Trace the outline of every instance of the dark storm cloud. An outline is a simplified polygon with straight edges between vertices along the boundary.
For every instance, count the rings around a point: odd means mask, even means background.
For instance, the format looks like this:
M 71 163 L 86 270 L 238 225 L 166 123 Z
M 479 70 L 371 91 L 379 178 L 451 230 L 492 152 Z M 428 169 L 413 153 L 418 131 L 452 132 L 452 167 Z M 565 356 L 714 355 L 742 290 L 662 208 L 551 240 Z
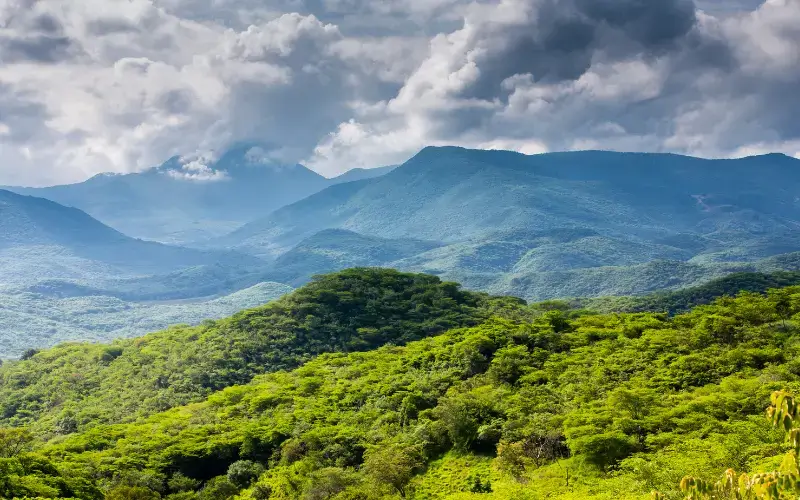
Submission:
M 72 58 L 78 50 L 69 38 L 61 36 L 34 35 L 30 36 L 7 38 L 0 38 L 0 59 L 5 63 L 27 62 L 48 63 L 53 63 Z
M 30 96 L 23 92 L 16 90 L 9 85 L 0 83 L 0 122 L 9 127 L 8 133 L 3 136 L 4 142 L 19 144 L 25 144 L 33 139 L 43 128 L 44 123 L 51 117 L 44 106 L 31 100 Z
M 622 59 L 632 56 L 652 58 L 680 50 L 685 43 L 706 44 L 694 31 L 697 21 L 695 6 L 691 0 L 543 0 L 532 2 L 536 13 L 530 23 L 503 29 L 501 33 L 487 37 L 488 54 L 478 62 L 481 77 L 465 91 L 465 96 L 488 99 L 501 94 L 501 82 L 510 77 L 519 74 L 530 74 L 536 82 L 554 83 L 581 78 L 598 58 L 607 60 Z M 717 44 L 714 59 L 727 59 L 725 46 Z
M 80 47 L 71 39 L 65 35 L 63 26 L 59 20 L 50 14 L 39 14 L 37 15 L 15 15 L 10 18 L 7 32 L 0 36 L 0 61 L 7 63 L 27 62 L 46 63 L 54 63 L 72 58 L 81 52 Z M 28 2 L 27 8 L 32 7 L 36 2 Z

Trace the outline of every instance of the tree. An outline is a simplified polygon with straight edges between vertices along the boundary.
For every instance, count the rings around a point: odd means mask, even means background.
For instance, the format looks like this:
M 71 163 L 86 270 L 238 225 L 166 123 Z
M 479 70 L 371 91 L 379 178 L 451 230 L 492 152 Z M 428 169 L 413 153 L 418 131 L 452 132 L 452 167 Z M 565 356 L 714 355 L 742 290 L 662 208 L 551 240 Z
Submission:
M 246 488 L 262 474 L 265 470 L 263 466 L 254 462 L 246 460 L 240 460 L 230 465 L 227 471 L 227 479 L 233 484 L 240 488 Z
M 783 329 L 787 330 L 787 325 L 786 321 L 791 317 L 793 312 L 792 301 L 791 302 L 792 295 L 790 289 L 776 289 L 768 291 L 768 296 L 773 304 L 776 313 L 782 320 Z
M 786 454 L 779 470 L 770 472 L 753 474 L 738 474 L 732 469 L 728 469 L 719 481 L 712 483 L 689 476 L 682 480 L 680 487 L 687 495 L 687 500 L 776 500 L 800 497 L 800 464 L 797 459 L 800 454 L 800 405 L 791 394 L 785 391 L 776 391 L 771 398 L 772 404 L 767 411 L 768 417 L 774 426 L 784 431 L 792 449 Z M 666 499 L 663 495 L 654 492 L 653 499 Z
M 27 429 L 21 428 L 0 428 L 0 458 L 12 458 L 30 449 L 33 439 L 32 435 Z
M 357 483 L 357 479 L 354 473 L 346 471 L 340 468 L 332 467 L 328 467 L 313 472 L 310 476 L 310 483 L 306 491 L 304 500 L 325 500 L 334 497 L 351 486 Z
M 367 474 L 378 482 L 392 486 L 404 499 L 407 494 L 407 486 L 421 462 L 418 452 L 415 448 L 397 444 L 383 448 L 376 448 L 367 452 L 364 468 Z

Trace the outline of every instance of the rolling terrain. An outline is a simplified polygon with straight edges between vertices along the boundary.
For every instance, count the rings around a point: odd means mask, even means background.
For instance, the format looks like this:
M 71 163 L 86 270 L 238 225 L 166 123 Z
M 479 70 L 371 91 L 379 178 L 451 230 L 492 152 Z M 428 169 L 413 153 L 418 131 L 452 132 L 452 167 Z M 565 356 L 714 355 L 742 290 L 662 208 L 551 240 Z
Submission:
M 112 296 L 92 295 L 57 298 L 34 293 L 0 294 L 0 359 L 17 358 L 28 350 L 49 347 L 62 342 L 75 341 L 109 341 L 113 339 L 134 337 L 180 324 L 194 324 L 231 315 L 239 310 L 263 305 L 291 291 L 291 287 L 276 283 L 262 283 L 222 297 L 179 301 L 129 302 Z
M 272 304 L 197 327 L 177 328 L 111 344 L 67 344 L 0 366 L 0 443 L 4 454 L 0 490 L 4 497 L 77 498 L 263 499 L 364 499 L 522 500 L 533 499 L 642 500 L 658 490 L 667 498 L 685 498 L 680 485 L 685 475 L 713 484 L 728 467 L 749 473 L 777 470 L 790 446 L 763 413 L 775 390 L 800 388 L 797 336 L 800 319 L 800 286 L 727 297 L 675 316 L 652 312 L 602 314 L 467 292 L 434 277 L 381 270 L 355 269 L 320 278 Z
M 230 149 L 211 168 L 226 175 L 204 183 L 179 177 L 186 171 L 178 158 L 143 174 L 98 177 L 81 184 L 35 191 L 74 203 L 151 231 L 174 231 L 158 217 L 185 226 L 187 213 L 203 221 L 231 219 L 203 237 L 246 224 L 227 235 L 194 243 L 192 249 L 133 239 L 80 211 L 42 199 L 0 191 L 0 279 L 0 290 L 9 304 L 25 305 L 27 322 L 9 317 L 7 338 L 36 339 L 37 346 L 71 338 L 108 339 L 166 325 L 161 321 L 122 325 L 146 314 L 192 322 L 212 315 L 164 312 L 157 307 L 181 300 L 200 304 L 247 289 L 267 282 L 299 287 L 315 275 L 363 265 L 436 275 L 471 289 L 537 301 L 557 298 L 641 295 L 696 286 L 732 273 L 800 270 L 800 202 L 793 186 L 800 185 L 800 161 L 779 154 L 729 160 L 708 160 L 674 155 L 600 152 L 592 151 L 528 156 L 504 151 L 480 151 L 457 148 L 427 148 L 401 166 L 355 171 L 327 180 L 300 166 L 286 167 L 253 157 L 248 146 Z M 115 304 L 129 312 L 96 329 L 92 304 Z M 72 323 L 54 320 L 55 311 L 68 311 L 83 300 L 87 305 L 86 318 Z M 23 341 L 7 343 L 7 352 L 21 352 Z

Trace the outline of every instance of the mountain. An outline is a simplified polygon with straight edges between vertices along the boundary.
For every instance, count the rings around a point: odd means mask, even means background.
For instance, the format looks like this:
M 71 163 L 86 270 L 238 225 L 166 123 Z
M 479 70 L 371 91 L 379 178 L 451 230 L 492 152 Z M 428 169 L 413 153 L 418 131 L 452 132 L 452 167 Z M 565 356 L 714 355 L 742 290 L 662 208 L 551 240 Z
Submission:
M 225 251 L 203 251 L 172 246 L 131 238 L 101 223 L 80 210 L 63 206 L 45 199 L 20 195 L 0 189 L 0 275 L 3 290 L 24 288 L 49 279 L 71 280 L 96 286 L 106 281 L 129 277 L 171 272 L 190 267 L 218 263 L 226 266 L 247 265 L 258 265 L 261 260 L 242 254 Z
M 519 295 L 536 300 L 560 296 L 644 293 L 658 289 L 684 287 L 728 272 L 753 270 L 749 262 L 800 250 L 800 198 L 792 187 L 800 184 L 800 161 L 783 155 L 768 155 L 731 160 L 710 160 L 667 154 L 646 154 L 591 151 L 528 156 L 504 151 L 479 151 L 450 147 L 428 148 L 384 176 L 335 185 L 213 241 L 212 246 L 232 248 L 271 259 L 292 252 L 303 240 L 331 229 L 347 230 L 367 238 L 424 240 L 436 244 L 435 248 L 380 265 L 433 274 L 459 281 L 472 288 Z
M 764 415 L 776 390 L 798 387 L 800 286 L 730 297 L 674 317 L 659 313 L 594 314 L 550 304 L 527 305 L 518 300 L 475 296 L 434 278 L 371 270 L 355 270 L 321 279 L 272 304 L 204 327 L 175 329 L 115 344 L 72 344 L 34 353 L 0 367 L 0 420 L 10 428 L 0 428 L 5 473 L 0 489 L 4 498 L 51 498 L 312 499 L 483 499 L 488 500 L 685 498 L 680 479 L 691 473 L 699 484 L 738 477 L 732 470 L 749 473 L 792 466 L 794 453 L 783 430 L 797 423 Z M 769 487 L 794 488 L 793 475 L 786 473 Z
M 332 184 L 337 184 L 373 178 L 382 176 L 397 168 L 397 165 L 391 165 L 389 166 L 379 167 L 367 169 L 363 168 L 354 168 L 334 178 L 330 179 Z
M 81 183 L 43 188 L 8 188 L 16 192 L 46 198 L 64 205 L 80 208 L 99 220 L 131 236 L 170 243 L 182 243 L 225 234 L 257 217 L 312 194 L 329 185 L 330 181 L 301 165 L 282 165 L 264 157 L 263 151 L 255 145 L 238 145 L 225 152 L 218 160 L 211 162 L 196 161 L 188 162 L 175 157 L 158 167 L 139 173 L 121 175 L 101 174 Z
M 512 152 L 430 147 L 384 176 L 334 186 L 242 227 L 219 241 L 259 253 L 278 252 L 323 229 L 340 228 L 384 238 L 410 237 L 443 242 L 458 242 L 503 231 L 537 232 L 570 228 L 590 228 L 607 236 L 654 242 L 695 251 L 712 248 L 721 253 L 727 244 L 743 236 L 775 240 L 800 229 L 800 200 L 792 187 L 800 180 L 800 161 L 780 154 L 732 160 L 710 160 L 666 154 L 615 153 L 591 151 L 527 156 Z

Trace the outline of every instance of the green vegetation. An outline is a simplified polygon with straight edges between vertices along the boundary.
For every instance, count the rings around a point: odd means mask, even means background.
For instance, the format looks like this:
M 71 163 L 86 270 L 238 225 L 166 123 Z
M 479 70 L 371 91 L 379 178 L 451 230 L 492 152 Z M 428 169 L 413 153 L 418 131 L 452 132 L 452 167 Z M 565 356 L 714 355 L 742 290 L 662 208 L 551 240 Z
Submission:
M 0 359 L 17 357 L 29 348 L 42 348 L 68 341 L 110 341 L 117 338 L 130 338 L 179 324 L 197 324 L 204 320 L 226 317 L 240 310 L 265 304 L 291 291 L 290 287 L 277 283 L 263 283 L 223 297 L 205 300 L 162 302 L 127 302 L 114 297 L 100 296 L 85 296 L 61 298 L 53 298 L 34 293 L 0 294 Z
M 752 475 L 744 474 L 739 475 L 732 469 L 728 469 L 720 480 L 713 483 L 690 476 L 685 477 L 681 482 L 681 489 L 688 494 L 688 500 L 708 500 L 723 499 L 748 500 L 775 500 L 797 498 L 800 493 L 800 463 L 797 458 L 800 451 L 800 428 L 797 424 L 800 419 L 800 408 L 793 396 L 785 391 L 776 391 L 772 396 L 772 404 L 766 413 L 774 426 L 786 432 L 791 448 L 784 458 L 778 470 L 756 473 Z M 660 500 L 666 498 L 656 491 L 653 498 Z
M 589 309 L 601 312 L 667 312 L 671 314 L 685 312 L 696 306 L 709 304 L 719 297 L 736 295 L 743 291 L 763 293 L 772 288 L 780 288 L 795 285 L 800 285 L 800 271 L 780 271 L 772 273 L 736 273 L 714 280 L 702 285 L 674 291 L 665 291 L 643 296 L 613 297 L 602 297 L 591 299 L 580 299 L 569 301 L 572 307 Z
M 28 353 L 21 362 L 8 362 L 0 368 L 0 422 L 17 426 L 31 424 L 34 430 L 45 435 L 67 433 L 100 424 L 127 421 L 201 399 L 225 387 L 248 382 L 257 374 L 296 367 L 324 352 L 368 350 L 389 343 L 399 344 L 420 339 L 453 328 L 478 324 L 489 316 L 489 307 L 503 302 L 481 294 L 461 291 L 456 284 L 443 282 L 432 276 L 403 274 L 392 270 L 359 269 L 321 277 L 293 293 L 262 307 L 241 312 L 227 319 L 206 322 L 196 327 L 176 327 L 133 340 L 120 340 L 108 345 L 88 344 L 67 344 L 38 353 Z
M 387 498 L 474 500 L 483 499 L 646 499 L 655 489 L 668 499 L 684 498 L 680 479 L 691 473 L 696 484 L 713 484 L 727 467 L 753 474 L 776 470 L 790 445 L 762 414 L 775 390 L 800 391 L 800 286 L 727 297 L 672 317 L 664 313 L 594 313 L 476 295 L 430 277 L 375 270 L 353 270 L 321 278 L 272 304 L 205 327 L 164 332 L 121 345 L 58 347 L 0 369 L 6 428 L 0 434 L 1 496 L 209 499 L 312 499 L 365 500 Z M 102 386 L 80 386 L 91 369 L 105 377 L 122 376 L 124 381 Z M 188 384 L 205 373 L 211 378 L 174 398 L 176 383 Z M 145 396 L 141 412 L 130 400 L 141 393 Z M 179 377 L 161 385 L 157 372 Z M 158 413 L 157 396 L 173 408 Z M 9 410 L 8 401 L 29 404 Z

